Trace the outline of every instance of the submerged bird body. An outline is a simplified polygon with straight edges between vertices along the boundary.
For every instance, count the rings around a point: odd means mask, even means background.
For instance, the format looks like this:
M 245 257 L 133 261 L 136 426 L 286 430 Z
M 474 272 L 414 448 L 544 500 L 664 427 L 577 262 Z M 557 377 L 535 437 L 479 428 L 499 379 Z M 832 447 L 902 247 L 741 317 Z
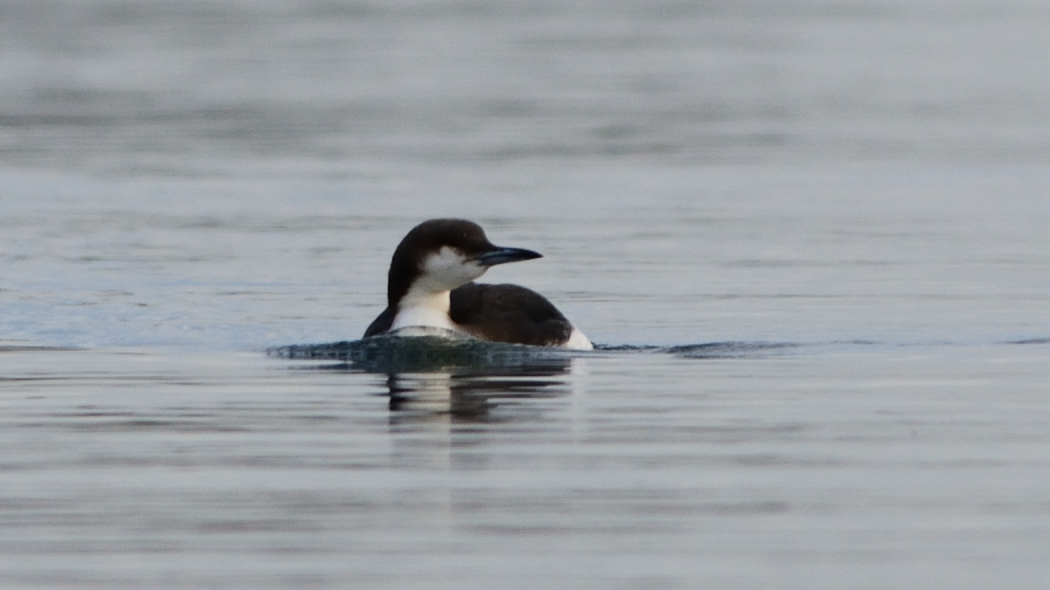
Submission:
M 492 285 L 472 283 L 493 265 L 538 258 L 542 255 L 530 250 L 500 247 L 489 242 L 480 226 L 466 220 L 436 219 L 421 223 L 410 231 L 395 250 L 388 275 L 387 307 L 366 330 L 365 337 L 405 328 L 417 327 L 450 329 L 483 340 L 544 346 L 556 346 L 588 350 L 594 348 L 589 340 L 578 330 L 544 296 L 524 287 L 507 284 Z

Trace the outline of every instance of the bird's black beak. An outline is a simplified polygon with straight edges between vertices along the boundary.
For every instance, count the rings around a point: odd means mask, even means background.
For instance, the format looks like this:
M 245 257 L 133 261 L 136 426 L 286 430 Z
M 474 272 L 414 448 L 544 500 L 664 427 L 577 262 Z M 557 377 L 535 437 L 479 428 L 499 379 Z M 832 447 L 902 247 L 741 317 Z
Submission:
M 488 267 L 501 264 L 520 261 L 528 260 L 542 257 L 542 255 L 534 251 L 518 248 L 508 248 L 498 247 L 497 249 L 478 255 L 475 259 L 482 265 Z

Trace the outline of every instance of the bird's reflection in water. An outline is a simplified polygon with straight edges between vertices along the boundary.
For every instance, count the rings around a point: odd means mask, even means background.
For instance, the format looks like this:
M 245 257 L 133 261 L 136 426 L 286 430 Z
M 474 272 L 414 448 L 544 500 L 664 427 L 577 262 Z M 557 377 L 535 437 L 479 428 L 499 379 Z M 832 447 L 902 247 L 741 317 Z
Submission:
M 448 368 L 442 371 L 388 373 L 386 382 L 389 395 L 389 408 L 393 413 L 434 414 L 446 413 L 459 420 L 472 421 L 485 421 L 492 418 L 492 410 L 502 405 L 534 399 L 566 396 L 571 390 L 568 378 L 573 362 L 572 358 L 546 359 L 544 363 L 497 367 Z
M 287 346 L 267 351 L 273 356 L 294 359 L 329 359 L 343 361 L 323 368 L 384 375 L 392 423 L 446 417 L 457 422 L 482 422 L 496 420 L 494 409 L 534 400 L 568 395 L 572 390 L 570 376 L 579 354 L 560 349 L 504 344 L 429 336 L 405 338 L 392 335 L 331 344 Z
M 475 471 L 502 464 L 497 454 L 502 445 L 492 443 L 509 433 L 508 423 L 516 433 L 576 430 L 575 407 L 581 397 L 579 373 L 585 373 L 585 353 L 557 349 L 427 337 L 379 336 L 356 341 L 331 344 L 283 347 L 268 352 L 282 358 L 340 361 L 317 368 L 375 375 L 389 403 L 390 464 L 400 469 L 436 471 L 465 469 Z M 451 488 L 418 489 L 413 501 L 428 507 L 428 514 L 452 517 L 460 500 Z

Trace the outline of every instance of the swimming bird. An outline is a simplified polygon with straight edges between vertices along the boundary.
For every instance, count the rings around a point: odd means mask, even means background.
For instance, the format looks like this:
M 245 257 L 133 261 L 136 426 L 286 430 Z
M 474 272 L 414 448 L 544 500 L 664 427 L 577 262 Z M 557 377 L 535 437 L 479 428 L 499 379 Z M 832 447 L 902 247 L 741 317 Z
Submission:
M 527 288 L 510 284 L 480 284 L 472 282 L 494 265 L 539 258 L 543 255 L 531 250 L 496 246 L 489 241 L 481 227 L 473 222 L 461 219 L 431 219 L 413 227 L 395 249 L 388 274 L 387 307 L 365 331 L 364 338 L 409 327 L 441 328 L 463 333 L 481 340 L 586 350 L 594 349 L 592 343 L 545 297 Z

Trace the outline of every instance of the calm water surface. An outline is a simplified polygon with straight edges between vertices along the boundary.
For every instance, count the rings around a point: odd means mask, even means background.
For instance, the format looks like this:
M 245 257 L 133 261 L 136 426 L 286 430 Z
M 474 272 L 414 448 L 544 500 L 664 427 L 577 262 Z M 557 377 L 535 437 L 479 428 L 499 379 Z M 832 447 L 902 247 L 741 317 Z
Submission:
M 25 0 L 0 5 L 0 579 L 4 588 L 1044 588 L 1050 576 L 1050 359 L 1050 9 L 1042 2 L 572 2 L 518 3 Z M 592 354 L 500 356 L 497 361 L 391 365 L 266 355 L 267 347 L 356 339 L 383 305 L 388 256 L 410 226 L 432 216 L 466 216 L 481 222 L 494 242 L 539 250 L 545 258 L 494 269 L 486 279 L 522 283 L 547 294 L 602 348 Z

